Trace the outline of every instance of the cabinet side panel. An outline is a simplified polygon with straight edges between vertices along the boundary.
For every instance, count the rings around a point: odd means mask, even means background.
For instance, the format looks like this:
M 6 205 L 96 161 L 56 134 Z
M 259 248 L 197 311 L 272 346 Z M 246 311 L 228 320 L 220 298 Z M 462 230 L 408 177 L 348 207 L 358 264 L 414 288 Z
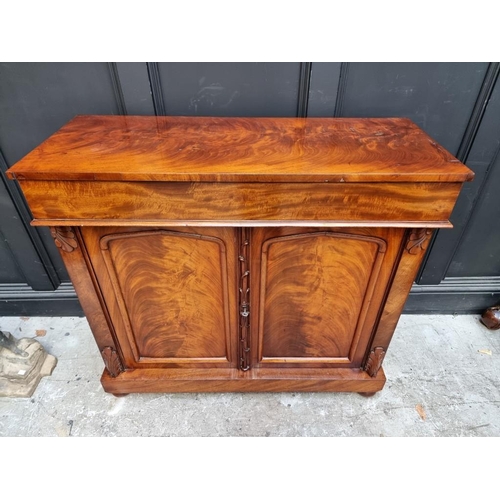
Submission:
M 115 339 L 109 316 L 91 261 L 91 257 L 81 235 L 79 228 L 52 228 L 51 232 L 75 289 L 101 354 L 105 348 L 110 348 L 121 354 L 118 344 Z
M 412 229 L 407 231 L 405 239 L 401 248 L 400 261 L 392 279 L 390 289 L 382 311 L 380 320 L 375 334 L 371 344 L 373 353 L 377 348 L 381 348 L 386 351 L 392 338 L 395 329 L 397 325 L 416 275 L 426 252 L 433 231 L 430 229 Z

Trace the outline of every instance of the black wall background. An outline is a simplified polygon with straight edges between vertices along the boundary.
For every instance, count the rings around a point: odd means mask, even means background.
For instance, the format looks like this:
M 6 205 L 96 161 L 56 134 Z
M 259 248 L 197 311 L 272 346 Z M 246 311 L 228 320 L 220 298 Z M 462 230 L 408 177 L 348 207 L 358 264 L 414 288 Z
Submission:
M 438 231 L 413 287 L 405 311 L 413 313 L 465 313 L 478 312 L 500 301 L 500 104 L 499 63 L 0 63 L 0 281 L 0 315 L 82 315 L 73 287 L 47 229 L 31 227 L 29 210 L 16 183 L 6 179 L 4 171 L 77 114 L 197 115 L 228 116 L 302 116 L 357 117 L 407 116 L 476 172 L 475 181 L 465 184 L 451 219 L 455 229 Z

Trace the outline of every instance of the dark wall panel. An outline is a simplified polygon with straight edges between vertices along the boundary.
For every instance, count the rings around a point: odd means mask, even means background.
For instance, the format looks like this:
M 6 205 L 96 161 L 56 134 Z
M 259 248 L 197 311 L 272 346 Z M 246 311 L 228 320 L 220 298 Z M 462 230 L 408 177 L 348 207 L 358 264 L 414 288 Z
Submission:
M 107 63 L 0 63 L 0 147 L 9 165 L 15 163 L 77 114 L 117 114 L 117 107 L 110 74 Z
M 116 114 L 118 110 L 115 92 L 108 64 L 104 63 L 0 63 L 0 149 L 4 155 L 7 165 L 11 166 L 77 114 Z M 66 271 L 47 229 L 37 229 L 58 275 L 62 281 L 69 279 Z M 21 254 L 18 258 L 23 258 L 23 248 L 15 248 Z
M 472 182 L 464 183 L 455 208 L 450 219 L 454 226 L 452 231 L 447 230 L 439 231 L 429 255 L 419 283 L 424 284 L 439 284 L 446 275 L 453 276 L 481 276 L 468 266 L 476 259 L 476 249 L 478 245 L 484 246 L 486 241 L 469 244 L 466 253 L 460 252 L 458 259 L 454 259 L 453 254 L 463 245 L 461 240 L 468 225 L 479 223 L 483 229 L 486 225 L 489 232 L 496 234 L 500 232 L 500 222 L 488 212 L 475 206 L 476 202 L 483 196 L 482 191 L 492 170 L 498 170 L 499 165 L 494 165 L 500 142 L 500 80 L 496 79 L 483 116 L 465 163 L 474 171 L 475 177 Z M 493 176 L 493 183 L 497 183 L 497 193 L 500 186 Z M 495 246 L 488 251 L 496 253 Z M 474 222 L 469 220 L 474 213 Z
M 8 243 L 3 233 L 0 230 L 0 283 L 25 283 L 24 275 L 18 267 L 15 259 L 12 253 Z
M 3 280 L 0 272 L 0 283 L 22 282 L 27 284 L 36 290 L 53 290 L 60 281 L 51 279 L 33 242 L 32 236 L 38 234 L 22 218 L 11 197 L 8 189 L 9 181 L 4 178 L 3 172 L 0 172 L 0 233 L 5 242 L 5 246 L 0 250 L 0 267 L 5 268 L 4 275 L 7 271 L 9 275 L 20 273 L 19 277 L 14 280 L 9 279 Z M 0 151 L 0 168 L 5 165 Z M 14 267 L 11 263 L 14 258 Z M 14 183 L 10 183 L 12 188 Z
M 447 274 L 451 276 L 500 276 L 500 164 L 500 155 L 497 155 L 495 161 L 490 168 L 490 172 L 481 193 L 456 253 L 452 261 Z
M 150 114 L 224 116 L 301 116 L 308 116 L 405 116 L 412 119 L 452 153 L 459 155 L 476 174 L 474 182 L 465 184 L 451 219 L 455 229 L 439 231 L 406 307 L 406 312 L 477 312 L 500 299 L 500 182 L 500 81 L 496 81 L 500 68 L 496 63 L 298 63 L 0 63 L 0 174 L 77 114 Z M 0 183 L 0 314 L 81 314 L 81 309 L 48 230 L 29 227 L 30 217 L 15 183 L 1 178 Z
M 340 75 L 341 63 L 313 63 L 311 73 L 309 96 L 308 116 L 313 117 L 333 117 L 335 113 L 336 102 Z
M 343 77 L 347 82 L 339 87 L 343 94 L 338 98 L 341 109 L 336 112 L 340 116 L 358 117 L 367 116 L 402 116 L 410 118 L 453 154 L 457 153 L 488 66 L 488 63 L 350 63 Z
M 155 115 L 152 99 L 150 82 L 146 63 L 142 62 L 135 62 L 131 63 L 123 62 L 121 63 L 116 63 L 117 76 L 119 80 L 125 108 L 125 114 L 132 115 Z
M 158 63 L 158 70 L 166 115 L 230 116 L 296 116 L 299 83 L 300 63 Z

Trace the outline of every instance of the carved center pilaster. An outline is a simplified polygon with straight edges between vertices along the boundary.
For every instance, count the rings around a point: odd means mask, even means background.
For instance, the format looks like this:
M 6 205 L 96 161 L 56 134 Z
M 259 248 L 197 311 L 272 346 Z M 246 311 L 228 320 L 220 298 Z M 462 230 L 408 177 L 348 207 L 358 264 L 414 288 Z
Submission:
M 250 319 L 250 306 L 249 302 L 250 290 L 250 274 L 248 258 L 249 248 L 249 232 L 248 228 L 242 228 L 240 252 L 239 257 L 239 337 L 239 366 L 240 370 L 245 371 L 249 370 L 250 366 L 250 341 L 249 337 Z

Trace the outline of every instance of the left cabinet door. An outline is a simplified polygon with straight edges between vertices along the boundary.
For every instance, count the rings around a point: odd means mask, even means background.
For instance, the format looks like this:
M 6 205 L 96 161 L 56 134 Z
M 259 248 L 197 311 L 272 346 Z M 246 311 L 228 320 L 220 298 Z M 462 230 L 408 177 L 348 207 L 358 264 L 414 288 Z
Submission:
M 125 368 L 236 368 L 238 331 L 236 298 L 237 242 L 236 230 L 232 228 L 160 228 L 116 227 L 83 227 L 82 233 L 124 360 Z

